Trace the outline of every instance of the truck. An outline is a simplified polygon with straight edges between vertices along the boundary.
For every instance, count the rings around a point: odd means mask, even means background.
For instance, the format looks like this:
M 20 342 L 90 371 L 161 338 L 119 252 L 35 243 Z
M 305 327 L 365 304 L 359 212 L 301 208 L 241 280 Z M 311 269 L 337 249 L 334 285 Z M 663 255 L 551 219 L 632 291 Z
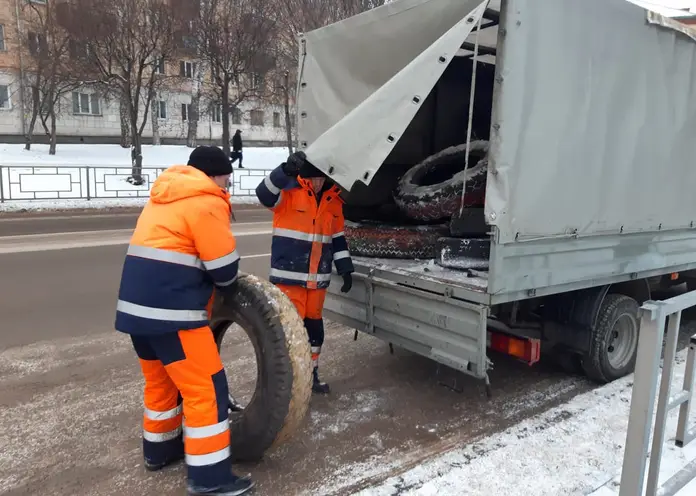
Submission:
M 297 107 L 299 145 L 310 161 L 346 191 L 346 208 L 379 209 L 391 197 L 394 186 L 407 169 L 450 146 L 470 147 L 476 139 L 489 142 L 483 211 L 490 247 L 485 271 L 442 268 L 430 260 L 353 257 L 355 285 L 349 294 L 341 293 L 338 279 L 330 287 L 325 308 L 326 317 L 486 382 L 493 363 L 489 350 L 511 355 L 532 365 L 546 355 L 569 371 L 579 372 L 604 384 L 634 371 L 639 333 L 638 311 L 658 283 L 692 282 L 696 276 L 696 198 L 692 193 L 696 178 L 696 35 L 690 28 L 624 0 L 395 0 L 383 6 L 301 36 Z

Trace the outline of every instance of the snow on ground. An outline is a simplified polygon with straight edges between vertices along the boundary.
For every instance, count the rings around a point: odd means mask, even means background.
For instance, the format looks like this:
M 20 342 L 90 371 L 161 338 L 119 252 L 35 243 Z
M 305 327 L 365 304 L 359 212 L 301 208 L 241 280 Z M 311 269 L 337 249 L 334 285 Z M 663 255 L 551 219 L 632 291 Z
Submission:
M 576 397 L 567 403 L 521 423 L 505 431 L 441 456 L 358 494 L 365 496 L 424 495 L 460 495 L 483 496 L 504 494 L 508 496 L 557 496 L 562 494 L 566 496 L 617 496 L 622 466 L 633 380 L 633 375 Z M 674 446 L 678 411 L 672 411 L 668 418 L 660 481 L 663 483 L 696 457 L 696 441 L 682 450 Z M 687 349 L 678 354 L 672 386 L 673 392 L 682 387 Z M 678 494 L 685 494 L 686 488 Z
M 34 144 L 31 151 L 24 150 L 24 146 L 20 144 L 0 144 L 0 165 L 65 166 L 131 166 L 130 149 L 125 149 L 117 145 L 59 144 L 57 148 L 57 154 L 53 156 L 48 154 L 48 145 Z M 185 164 L 192 150 L 185 146 L 165 145 L 159 146 L 143 145 L 143 167 L 167 167 L 178 164 Z M 287 159 L 287 148 L 245 148 L 244 153 L 244 168 L 271 170 Z
M 49 156 L 47 145 L 34 145 L 31 151 L 24 150 L 22 145 L 2 144 L 0 148 L 0 195 L 4 201 L 0 203 L 0 212 L 81 209 L 105 209 L 143 206 L 147 200 L 148 191 L 161 170 L 172 165 L 186 163 L 192 150 L 184 146 L 143 146 L 143 176 L 147 183 L 138 187 L 127 182 L 130 175 L 130 150 L 116 145 L 59 145 L 57 155 Z M 276 167 L 287 158 L 287 150 L 283 148 L 249 148 L 244 151 L 244 170 L 235 167 L 232 182 L 233 204 L 257 203 L 254 191 L 256 186 L 270 170 Z

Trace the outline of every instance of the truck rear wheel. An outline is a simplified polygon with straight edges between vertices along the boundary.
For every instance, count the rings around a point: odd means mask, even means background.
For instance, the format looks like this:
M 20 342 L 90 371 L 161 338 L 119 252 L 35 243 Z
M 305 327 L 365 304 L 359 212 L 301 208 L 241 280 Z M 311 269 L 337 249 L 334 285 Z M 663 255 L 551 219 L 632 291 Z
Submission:
M 226 332 L 234 322 L 245 331 L 253 345 L 257 363 L 257 375 L 256 386 L 250 402 L 242 409 L 232 404 L 230 416 L 231 449 L 233 459 L 237 461 L 255 461 L 261 459 L 266 452 L 290 438 L 302 423 L 307 412 L 311 395 L 311 358 L 308 340 L 304 324 L 290 300 L 275 285 L 251 275 L 241 275 L 237 287 L 237 293 L 233 296 L 216 295 L 211 321 L 211 325 L 219 348 Z M 230 396 L 234 396 L 234 370 L 227 370 Z
M 608 294 L 603 301 L 598 313 L 596 322 L 592 330 L 591 346 L 589 351 L 582 359 L 582 366 L 585 373 L 592 380 L 601 383 L 608 383 L 632 373 L 636 364 L 639 327 L 638 312 L 639 306 L 636 300 L 627 296 L 619 294 Z

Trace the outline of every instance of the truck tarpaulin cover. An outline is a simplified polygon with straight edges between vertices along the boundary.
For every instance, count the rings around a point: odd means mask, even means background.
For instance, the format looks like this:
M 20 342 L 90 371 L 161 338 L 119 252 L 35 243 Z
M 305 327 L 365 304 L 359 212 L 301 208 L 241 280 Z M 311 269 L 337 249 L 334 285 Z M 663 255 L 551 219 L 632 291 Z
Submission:
M 408 125 L 462 44 L 478 23 L 488 2 L 479 0 L 400 0 L 304 35 L 300 47 L 300 81 L 306 85 L 299 90 L 299 134 L 301 141 L 310 144 L 305 150 L 310 160 L 345 188 L 350 189 L 357 179 L 369 183 Z
M 692 37 L 673 29 L 674 21 L 659 22 L 659 17 L 625 0 L 509 0 L 503 27 L 507 30 L 503 50 L 498 52 L 498 72 L 503 78 L 494 107 L 494 123 L 500 128 L 492 143 L 492 161 L 486 195 L 486 214 L 499 230 L 499 243 L 553 236 L 613 234 L 687 228 L 696 220 L 696 43 Z

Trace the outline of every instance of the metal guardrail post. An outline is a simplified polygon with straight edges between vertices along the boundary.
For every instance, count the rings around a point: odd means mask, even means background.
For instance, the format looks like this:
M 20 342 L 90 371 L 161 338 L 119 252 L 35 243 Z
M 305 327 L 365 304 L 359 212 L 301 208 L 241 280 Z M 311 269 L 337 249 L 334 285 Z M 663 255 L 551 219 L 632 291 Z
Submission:
M 659 477 L 667 417 L 670 407 L 671 399 L 670 394 L 673 375 L 674 363 L 676 355 L 678 337 L 681 320 L 681 312 L 669 315 L 668 322 L 667 337 L 663 357 L 663 365 L 655 424 L 647 482 L 647 495 L 656 494 L 659 487 Z
M 0 203 L 4 203 L 5 200 L 4 195 L 3 173 L 3 167 L 0 166 Z M 8 175 L 9 173 L 9 168 L 8 170 Z
M 657 385 L 658 371 L 660 361 L 666 316 L 660 302 L 647 302 L 640 310 L 640 331 L 636 367 L 630 409 L 630 413 L 619 495 L 624 496 L 642 496 L 643 490 L 648 450 Z
M 91 200 L 90 185 L 90 175 L 89 170 L 90 172 L 90 168 L 88 165 L 86 168 L 86 183 L 87 201 Z
M 678 422 L 677 432 L 675 440 L 675 444 L 679 447 L 684 447 L 696 438 L 696 432 L 688 430 L 688 421 L 690 417 L 692 404 L 692 395 L 694 387 L 694 383 L 696 362 L 696 336 L 692 336 L 690 341 L 686 367 L 683 384 L 683 389 L 689 392 L 689 397 L 680 407 Z

